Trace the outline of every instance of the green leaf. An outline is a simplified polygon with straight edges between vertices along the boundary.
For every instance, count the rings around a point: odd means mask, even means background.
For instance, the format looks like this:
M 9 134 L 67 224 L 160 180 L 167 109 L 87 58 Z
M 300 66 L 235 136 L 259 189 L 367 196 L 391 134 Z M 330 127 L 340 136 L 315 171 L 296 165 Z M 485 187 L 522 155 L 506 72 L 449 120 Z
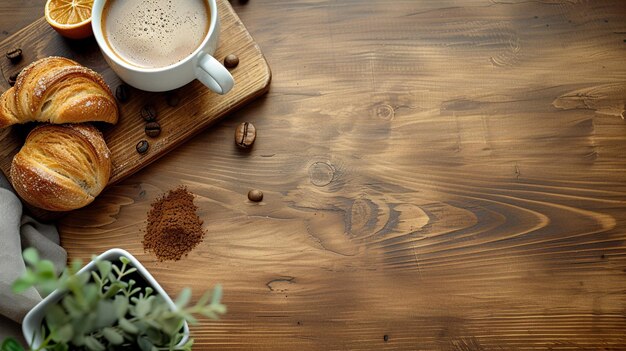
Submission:
M 120 283 L 122 282 L 117 282 L 110 284 L 110 285 L 103 297 L 105 299 L 109 299 L 116 295 L 122 288 L 123 290 L 123 284 Z
M 97 325 L 98 315 L 97 310 L 92 310 L 94 311 L 85 312 L 83 316 L 76 319 L 73 322 L 74 329 L 78 332 L 79 331 L 87 336 L 89 334 L 95 331 L 100 329 L 102 327 Z M 77 320 L 80 323 L 76 323 Z
M 129 259 L 128 258 L 124 256 L 120 256 L 119 259 L 119 260 L 122 264 L 126 264 L 127 265 L 131 263 Z
M 24 259 L 25 262 L 29 264 L 34 266 L 39 260 L 39 256 L 37 250 L 31 247 L 24 250 L 22 255 Z
M 83 311 L 72 295 L 66 295 L 62 300 L 61 304 L 70 315 L 71 317 L 75 318 L 79 318 L 84 315 Z
M 28 270 L 24 273 L 25 274 L 16 280 L 15 280 L 12 286 L 12 290 L 17 294 L 21 293 L 32 287 L 36 282 L 37 279 L 35 275 L 32 271 Z
M 51 334 L 53 340 L 58 343 L 66 343 L 70 341 L 73 337 L 74 336 L 74 332 L 71 324 L 67 324 L 63 326 L 62 326 L 58 329 L 52 331 Z
M 114 265 L 112 265 L 112 268 L 115 273 L 119 276 L 122 275 L 122 272 L 118 266 Z
M 132 334 L 137 334 L 139 331 L 138 327 L 136 326 L 128 320 L 124 318 L 120 318 L 118 322 L 119 327 L 126 332 Z
M 148 337 L 153 345 L 162 345 L 165 343 L 164 340 L 164 335 L 158 330 L 153 328 L 149 328 L 146 332 L 147 337 Z
M 98 302 L 96 312 L 97 316 L 95 326 L 98 329 L 105 327 L 113 326 L 116 321 L 117 321 L 117 317 L 113 306 L 113 302 L 109 300 L 102 300 Z
M 152 309 L 151 310 L 150 315 L 154 316 L 158 316 L 164 313 L 170 313 L 171 309 L 160 296 L 156 296 L 156 297 L 152 305 Z
M 184 334 L 179 331 L 179 332 L 172 333 L 173 335 L 172 339 L 171 337 L 171 342 L 175 345 L 181 342 L 182 338 L 183 338 Z
M 142 318 L 146 316 L 150 310 L 151 308 L 151 300 L 149 299 L 141 298 L 137 300 L 136 306 L 135 313 L 138 318 Z
M 145 323 L 153 328 L 157 329 L 161 329 L 162 327 L 159 321 L 154 320 L 150 319 L 144 319 L 144 321 Z
M 71 343 L 75 346 L 83 346 L 85 343 L 85 336 L 82 332 L 79 332 L 75 333 L 74 337 L 71 341 Z M 74 328 L 75 330 L 77 329 L 75 328 Z
M 211 297 L 211 293 L 208 291 L 206 291 L 200 298 L 197 302 L 196 306 L 204 306 L 207 304 Z
M 211 305 L 211 309 L 216 313 L 220 314 L 224 314 L 227 312 L 227 308 L 225 305 L 221 304 L 216 304 L 218 305 Z
M 89 350 L 94 351 L 105 351 L 106 349 L 104 345 L 94 337 L 92 336 L 86 336 L 85 339 L 85 345 Z
M 0 348 L 1 351 L 24 351 L 24 348 L 18 343 L 16 339 L 12 338 L 8 338 L 6 339 L 5 339 Z
M 41 279 L 56 279 L 57 275 L 56 270 L 53 263 L 51 261 L 47 260 L 39 260 L 34 266 L 36 271 L 37 276 Z
M 183 345 L 184 348 L 188 348 L 190 350 L 194 343 L 194 339 L 193 338 L 189 338 L 187 342 Z
M 102 281 L 100 277 L 95 271 L 91 271 L 90 273 L 92 278 L 98 285 L 102 285 Z
M 138 328 L 140 333 L 145 333 L 146 331 L 149 327 L 143 320 L 136 320 L 134 323 L 134 325 Z
M 106 327 L 102 329 L 102 333 L 104 337 L 108 340 L 110 344 L 115 345 L 119 345 L 123 343 L 124 339 L 121 333 L 114 329 L 110 327 Z
M 153 346 L 154 346 L 146 336 L 139 336 L 137 339 L 137 343 L 142 351 L 151 351 Z
M 82 272 L 84 273 L 76 274 L 76 276 L 81 285 L 83 285 L 87 284 L 90 280 L 91 276 L 86 272 Z
M 174 318 L 169 318 L 161 321 L 162 329 L 164 332 L 170 335 L 174 335 L 175 334 L 180 330 L 184 323 L 183 319 L 179 317 L 172 317 Z
M 100 298 L 99 289 L 95 284 L 91 283 L 90 284 L 84 285 L 83 291 L 84 297 L 86 301 L 89 306 L 94 306 L 95 304 L 99 299 Z
M 48 280 L 37 283 L 39 292 L 43 295 L 41 296 L 44 297 L 48 295 L 58 288 L 62 289 L 59 284 L 59 282 L 56 278 L 54 279 Z
M 187 322 L 192 325 L 196 325 L 198 323 L 197 319 L 190 314 L 185 312 L 183 312 L 182 315 Z
M 213 311 L 209 309 L 204 309 L 200 311 L 200 314 L 208 318 L 216 320 L 217 319 L 219 319 L 218 315 Z
M 223 293 L 222 290 L 222 286 L 218 284 L 214 287 L 212 297 L 211 304 L 217 304 L 221 301 Z
M 191 298 L 192 294 L 192 292 L 190 288 L 184 288 L 180 293 L 177 298 L 175 302 L 175 305 L 180 309 L 184 308 L 189 302 Z
M 111 271 L 112 267 L 112 263 L 109 261 L 96 261 L 96 265 L 100 274 L 98 275 L 103 278 L 108 276 L 108 275 Z
M 45 320 L 47 325 L 49 329 L 53 330 L 59 327 L 64 325 L 69 322 L 70 318 L 66 313 L 64 309 L 58 304 L 51 304 L 47 309 L 45 315 Z
M 82 261 L 80 260 L 73 260 L 68 268 L 69 274 L 72 275 L 77 273 L 82 267 Z
M 116 295 L 113 304 L 113 305 L 117 319 L 123 318 L 127 313 L 129 305 L 128 298 L 122 295 Z
M 111 272 L 106 278 L 109 282 L 117 282 L 118 280 L 116 276 Z M 105 279 L 104 276 L 103 279 Z

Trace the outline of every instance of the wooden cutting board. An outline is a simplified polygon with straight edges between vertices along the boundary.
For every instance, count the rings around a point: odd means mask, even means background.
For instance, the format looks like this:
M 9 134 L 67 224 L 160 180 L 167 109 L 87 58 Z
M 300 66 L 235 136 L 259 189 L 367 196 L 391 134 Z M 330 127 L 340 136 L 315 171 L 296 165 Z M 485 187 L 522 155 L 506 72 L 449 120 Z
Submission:
M 109 185 L 117 182 L 146 166 L 219 119 L 268 91 L 271 78 L 270 69 L 260 49 L 226 0 L 217 0 L 221 23 L 220 45 L 214 56 L 221 61 L 228 54 L 236 54 L 240 59 L 239 66 L 230 70 L 236 85 L 230 92 L 222 96 L 210 91 L 197 81 L 169 93 L 153 93 L 132 89 L 129 101 L 120 105 L 121 117 L 116 126 L 98 125 L 104 133 L 105 139 L 112 153 L 113 170 Z M 3 77 L 0 81 L 0 91 L 10 88 L 8 78 L 33 61 L 48 56 L 61 56 L 70 58 L 102 74 L 114 93 L 121 81 L 107 65 L 93 38 L 77 41 L 68 40 L 57 34 L 47 23 L 43 17 L 0 43 L 0 67 Z M 25 137 L 34 124 L 0 129 L 0 168 L 8 176 L 12 158 L 22 146 Z M 161 124 L 162 132 L 157 138 L 149 138 L 144 133 L 145 122 L 140 116 L 140 110 L 147 104 L 152 104 L 158 111 L 157 121 Z M 12 48 L 22 48 L 23 58 L 18 64 L 12 64 L 3 54 Z M 150 144 L 149 151 L 142 155 L 136 152 L 136 144 L 141 140 L 147 140 Z M 173 94 L 180 99 L 178 105 L 167 104 L 167 97 Z

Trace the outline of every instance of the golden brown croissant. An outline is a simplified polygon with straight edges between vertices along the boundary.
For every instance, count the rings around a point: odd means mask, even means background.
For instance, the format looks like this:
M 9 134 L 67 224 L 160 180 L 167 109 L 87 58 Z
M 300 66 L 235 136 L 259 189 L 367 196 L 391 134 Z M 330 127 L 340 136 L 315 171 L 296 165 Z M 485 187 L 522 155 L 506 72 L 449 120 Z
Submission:
M 48 57 L 34 62 L 22 70 L 18 76 L 15 85 L 0 96 L 0 128 L 31 121 L 50 122 L 55 124 L 100 121 L 116 124 L 119 114 L 117 104 L 109 88 L 99 74 L 69 59 L 60 57 Z
M 79 208 L 91 203 L 94 199 L 104 188 L 108 182 L 111 170 L 110 152 L 100 132 L 92 126 L 87 124 L 68 124 L 64 125 L 48 125 L 38 126 L 30 132 L 23 147 L 15 156 L 12 162 L 10 173 L 12 183 L 16 191 L 25 201 L 34 206 L 52 211 L 66 211 Z

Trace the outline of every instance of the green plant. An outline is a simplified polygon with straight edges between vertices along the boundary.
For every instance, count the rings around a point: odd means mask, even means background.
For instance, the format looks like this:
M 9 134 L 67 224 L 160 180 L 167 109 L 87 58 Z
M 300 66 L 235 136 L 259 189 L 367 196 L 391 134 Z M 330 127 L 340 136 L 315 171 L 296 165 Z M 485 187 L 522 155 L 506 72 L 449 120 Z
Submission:
M 87 274 L 77 273 L 82 265 L 79 261 L 72 262 L 58 278 L 51 261 L 40 259 L 35 249 L 25 249 L 23 256 L 28 265 L 26 273 L 13 283 L 13 289 L 17 294 L 35 285 L 46 294 L 58 289 L 66 293 L 61 300 L 47 309 L 42 327 L 43 343 L 33 351 L 46 350 L 58 351 L 79 350 L 91 351 L 124 350 L 158 351 L 163 350 L 191 350 L 193 338 L 180 347 L 175 346 L 183 339 L 182 328 L 185 320 L 191 324 L 197 323 L 196 315 L 215 319 L 226 312 L 226 307 L 220 303 L 222 292 L 220 285 L 215 286 L 212 292 L 207 292 L 193 305 L 189 305 L 192 291 L 188 288 L 183 289 L 175 302 L 177 309 L 173 311 L 162 297 L 154 292 L 152 288 L 138 282 L 133 278 L 142 279 L 126 257 L 120 257 L 119 262 L 96 261 L 97 270 Z M 24 350 L 14 339 L 7 339 L 0 348 L 1 351 L 19 351 Z

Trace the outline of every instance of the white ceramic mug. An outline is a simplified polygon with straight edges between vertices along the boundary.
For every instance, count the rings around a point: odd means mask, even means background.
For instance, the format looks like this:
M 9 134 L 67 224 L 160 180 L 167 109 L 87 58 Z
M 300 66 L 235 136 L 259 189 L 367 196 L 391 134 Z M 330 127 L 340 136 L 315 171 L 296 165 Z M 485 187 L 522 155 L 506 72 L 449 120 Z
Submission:
M 198 48 L 191 54 L 179 62 L 168 66 L 156 68 L 144 68 L 131 65 L 121 60 L 107 44 L 102 31 L 102 14 L 106 0 L 95 0 L 92 9 L 92 27 L 94 35 L 106 61 L 119 77 L 128 84 L 142 90 L 156 92 L 172 90 L 180 87 L 196 79 L 218 94 L 224 94 L 231 90 L 234 85 L 234 79 L 227 69 L 211 55 L 216 51 L 219 38 L 220 26 L 216 0 L 207 0 L 210 11 L 210 23 L 208 33 Z

